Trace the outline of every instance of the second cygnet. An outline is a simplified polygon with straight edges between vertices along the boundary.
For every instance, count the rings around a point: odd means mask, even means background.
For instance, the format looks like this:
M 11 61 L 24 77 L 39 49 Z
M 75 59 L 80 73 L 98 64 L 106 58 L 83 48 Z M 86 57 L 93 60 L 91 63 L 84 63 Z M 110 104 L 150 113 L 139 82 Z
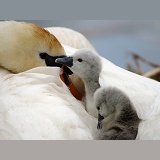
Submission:
M 97 128 L 100 129 L 96 138 L 96 139 L 103 140 L 135 140 L 138 132 L 138 128 L 140 121 L 131 101 L 130 100 L 128 96 L 126 95 L 120 90 L 116 88 L 110 87 L 105 87 L 97 90 L 94 95 L 94 99 L 95 107 L 97 108 L 98 112 L 98 123 Z

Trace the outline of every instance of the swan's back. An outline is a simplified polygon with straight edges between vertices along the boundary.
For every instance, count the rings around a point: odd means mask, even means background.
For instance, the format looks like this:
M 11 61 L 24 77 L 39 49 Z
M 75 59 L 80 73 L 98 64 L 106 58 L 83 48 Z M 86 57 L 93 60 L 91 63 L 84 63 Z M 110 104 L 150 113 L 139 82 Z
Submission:
M 126 93 L 133 103 L 139 118 L 143 120 L 140 124 L 139 127 L 138 135 L 137 139 L 160 139 L 160 127 L 156 125 L 156 124 L 160 123 L 160 83 L 158 82 L 130 72 L 119 67 L 113 64 L 107 60 L 103 58 L 103 68 L 102 72 L 100 76 L 103 81 L 103 83 L 107 86 L 111 86 L 116 87 L 123 91 L 125 93 Z
M 17 74 L 5 74 L 1 80 L 0 103 L 1 108 L 0 112 L 1 116 L 0 121 L 0 138 L 3 139 L 68 139 L 93 139 L 93 133 L 91 128 L 96 128 L 95 123 L 95 119 L 93 118 L 86 112 L 82 103 L 74 98 L 70 93 L 68 89 L 63 82 L 59 79 L 59 68 L 39 67 L 28 71 Z
M 67 45 L 74 48 L 78 49 L 83 48 L 90 48 L 94 49 L 94 48 L 91 44 L 86 38 L 85 36 L 84 36 L 80 33 L 74 30 L 68 28 L 60 27 L 50 27 L 46 28 L 49 32 L 53 34 L 62 44 Z

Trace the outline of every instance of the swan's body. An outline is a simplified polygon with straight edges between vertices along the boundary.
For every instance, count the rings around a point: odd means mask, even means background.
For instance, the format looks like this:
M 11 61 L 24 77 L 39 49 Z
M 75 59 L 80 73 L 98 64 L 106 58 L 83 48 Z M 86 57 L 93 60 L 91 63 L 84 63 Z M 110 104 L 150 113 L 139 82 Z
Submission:
M 58 78 L 59 69 L 57 68 L 41 67 L 17 74 L 13 74 L 2 68 L 0 70 L 0 100 L 0 139 L 94 139 L 94 134 L 97 129 L 96 127 L 97 123 L 96 119 L 90 116 L 85 110 L 83 105 L 71 95 L 64 83 Z M 140 123 L 137 139 L 160 139 L 160 84 L 157 82 L 132 73 L 120 68 L 103 58 L 101 58 L 103 66 L 100 76 L 105 85 L 110 86 L 115 86 L 125 92 L 132 100 L 139 117 L 145 121 Z M 76 50 L 76 49 L 63 45 L 65 51 L 68 56 L 71 56 Z M 83 90 L 83 84 L 77 83 L 79 88 Z M 76 82 L 77 77 L 73 75 L 73 79 Z M 15 57 L 10 60 L 15 60 Z
M 104 85 L 116 87 L 123 91 L 131 99 L 134 106 L 138 115 L 139 119 L 143 120 L 142 121 L 139 126 L 137 139 L 149 139 L 151 140 L 156 139 L 160 139 L 160 128 L 158 124 L 160 123 L 160 83 L 156 81 L 146 78 L 123 69 L 115 65 L 109 61 L 103 58 L 102 57 L 103 68 L 102 66 L 102 71 L 100 75 L 101 80 L 102 80 Z
M 37 66 L 45 66 L 49 63 L 50 64 L 55 63 L 53 58 L 60 56 L 64 56 L 65 52 L 63 47 L 55 37 L 48 32 L 41 28 L 32 24 L 17 22 L 11 21 L 13 22 L 0 22 L 0 32 L 3 32 L 0 36 L 1 46 L 0 57 L 0 64 L 1 66 L 0 71 L 0 139 L 93 139 L 93 128 L 95 119 L 90 116 L 85 110 L 83 104 L 72 96 L 65 84 L 61 81 L 59 76 L 60 72 L 60 69 L 56 67 L 52 68 L 46 67 L 33 68 Z M 69 46 L 66 51 L 73 53 Z M 11 73 L 10 71 L 18 73 L 16 74 Z
M 60 80 L 59 75 L 59 68 L 42 67 L 38 67 L 28 71 L 17 74 L 12 74 L 2 69 L 0 70 L 1 76 L 1 81 L 0 86 L 1 90 L 0 95 L 0 139 L 53 139 L 63 139 L 61 140 L 70 139 L 93 139 L 93 135 L 92 129 L 96 128 L 95 124 L 95 120 L 85 111 L 84 107 L 81 102 L 76 100 L 70 93 L 68 89 L 64 83 Z
M 94 48 L 88 40 L 80 33 L 68 28 L 60 27 L 49 27 L 51 28 L 46 28 L 49 32 L 53 34 L 60 42 L 62 44 L 69 46 L 73 48 L 79 49 L 84 48 L 89 48 L 94 49 Z
M 95 106 L 93 107 L 97 108 L 98 112 L 98 123 L 97 128 L 100 129 L 98 135 L 97 134 L 97 139 L 104 140 L 132 140 L 136 139 L 138 131 L 138 128 L 140 121 L 135 110 L 134 106 L 128 96 L 126 95 L 120 90 L 116 88 L 110 87 L 102 87 L 97 90 L 94 94 L 94 102 Z

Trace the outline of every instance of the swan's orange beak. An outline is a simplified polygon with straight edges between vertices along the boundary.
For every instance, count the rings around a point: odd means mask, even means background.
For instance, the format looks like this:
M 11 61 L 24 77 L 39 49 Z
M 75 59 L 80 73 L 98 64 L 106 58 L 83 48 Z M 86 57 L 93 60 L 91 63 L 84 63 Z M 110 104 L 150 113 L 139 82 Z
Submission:
M 60 76 L 61 80 L 65 83 L 74 97 L 79 100 L 82 100 L 83 96 L 78 90 L 72 82 L 68 74 L 64 72 L 63 66 L 61 69 Z

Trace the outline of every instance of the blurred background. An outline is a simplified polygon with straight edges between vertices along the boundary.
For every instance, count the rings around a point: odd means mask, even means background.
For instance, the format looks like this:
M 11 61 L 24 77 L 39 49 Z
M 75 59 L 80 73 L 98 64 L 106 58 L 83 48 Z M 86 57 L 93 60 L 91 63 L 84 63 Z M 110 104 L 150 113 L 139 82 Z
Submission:
M 160 20 L 150 21 L 141 21 L 119 20 L 72 20 L 67 21 L 67 20 L 63 21 L 55 20 L 35 20 L 33 21 L 28 21 L 34 23 L 42 27 L 58 27 L 56 26 L 67 27 L 73 29 L 83 34 L 90 42 L 95 48 L 100 55 L 106 58 L 118 66 L 136 73 L 143 75 L 149 74 L 154 72 L 154 76 L 157 75 L 155 79 L 160 80 L 160 67 L 159 69 L 160 63 Z M 158 72 L 156 71 L 158 67 Z

